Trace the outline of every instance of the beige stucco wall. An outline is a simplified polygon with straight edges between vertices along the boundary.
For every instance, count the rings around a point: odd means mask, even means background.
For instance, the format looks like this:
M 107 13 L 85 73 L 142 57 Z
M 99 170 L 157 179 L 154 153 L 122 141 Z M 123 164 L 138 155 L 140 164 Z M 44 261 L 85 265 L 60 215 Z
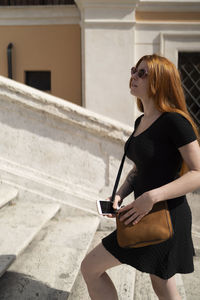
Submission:
M 20 82 L 25 83 L 25 71 L 51 71 L 51 93 L 56 96 L 66 99 L 76 104 L 81 105 L 81 39 L 80 26 L 76 24 L 67 24 L 63 25 L 49 25 L 27 26 L 0 26 L 0 75 L 7 76 L 7 46 L 11 41 L 14 46 L 12 51 L 13 55 L 13 79 Z

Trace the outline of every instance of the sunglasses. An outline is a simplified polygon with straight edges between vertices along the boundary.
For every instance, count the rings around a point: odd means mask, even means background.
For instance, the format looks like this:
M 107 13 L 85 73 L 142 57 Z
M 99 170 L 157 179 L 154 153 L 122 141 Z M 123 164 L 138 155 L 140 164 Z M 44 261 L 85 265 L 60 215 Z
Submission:
M 143 78 L 148 74 L 147 70 L 143 69 L 139 69 L 139 71 L 136 67 L 132 67 L 131 70 L 131 76 L 137 73 L 137 75 L 139 78 Z

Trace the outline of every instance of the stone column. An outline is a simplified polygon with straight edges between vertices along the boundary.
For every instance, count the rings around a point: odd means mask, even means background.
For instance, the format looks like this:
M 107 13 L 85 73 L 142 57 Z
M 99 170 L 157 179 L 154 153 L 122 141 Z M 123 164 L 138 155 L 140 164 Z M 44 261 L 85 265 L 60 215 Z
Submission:
M 75 0 L 81 14 L 82 46 L 82 96 L 83 106 L 91 110 L 119 121 L 127 124 L 132 125 L 137 114 L 136 110 L 135 99 L 130 94 L 129 86 L 130 70 L 134 63 L 134 52 L 135 10 L 138 0 Z

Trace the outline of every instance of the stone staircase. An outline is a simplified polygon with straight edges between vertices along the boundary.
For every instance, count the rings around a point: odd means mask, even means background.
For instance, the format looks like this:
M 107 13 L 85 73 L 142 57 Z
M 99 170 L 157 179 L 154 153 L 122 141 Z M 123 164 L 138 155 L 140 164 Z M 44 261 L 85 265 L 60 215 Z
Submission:
M 22 191 L 5 184 L 0 184 L 0 191 L 0 276 L 0 300 L 90 300 L 85 284 L 80 273 L 80 265 L 82 260 L 88 251 L 100 242 L 101 238 L 109 233 L 115 225 L 113 220 L 107 221 L 94 213 L 76 208 L 63 203 L 56 202 L 33 193 Z M 150 283 L 148 275 L 137 271 L 129 266 L 123 265 L 114 268 L 108 272 L 117 288 L 119 296 L 119 300 L 150 300 L 157 299 L 154 294 Z M 184 276 L 177 274 L 176 278 L 178 287 L 183 300 L 200 300 L 199 282 L 200 276 L 200 255 L 195 258 L 196 269 L 194 273 L 190 275 Z M 197 234 L 195 241 L 197 248 L 199 243 L 200 238 Z
M 0 191 L 1 199 L 4 199 L 3 206 L 0 211 L 0 272 L 1 276 L 0 283 L 0 299 L 26 300 L 31 299 L 48 299 L 56 300 L 67 299 L 71 291 L 77 276 L 80 266 L 82 260 L 86 254 L 96 231 L 99 225 L 99 218 L 96 216 L 71 207 L 47 200 L 36 195 L 32 195 L 25 191 L 22 196 L 18 196 L 17 190 L 5 185 L 0 185 Z M 3 196 L 6 195 L 6 200 Z

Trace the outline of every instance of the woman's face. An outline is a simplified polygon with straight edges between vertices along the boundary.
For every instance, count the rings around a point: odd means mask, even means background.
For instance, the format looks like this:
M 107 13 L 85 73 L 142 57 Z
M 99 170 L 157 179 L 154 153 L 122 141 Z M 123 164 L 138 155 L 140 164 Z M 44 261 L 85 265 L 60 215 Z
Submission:
M 130 90 L 131 94 L 137 97 L 137 98 L 144 99 L 148 97 L 148 91 L 147 93 L 148 87 L 148 67 L 146 62 L 144 61 L 143 61 L 138 65 L 137 69 L 136 69 L 132 71 L 135 73 L 131 74 L 131 83 Z

